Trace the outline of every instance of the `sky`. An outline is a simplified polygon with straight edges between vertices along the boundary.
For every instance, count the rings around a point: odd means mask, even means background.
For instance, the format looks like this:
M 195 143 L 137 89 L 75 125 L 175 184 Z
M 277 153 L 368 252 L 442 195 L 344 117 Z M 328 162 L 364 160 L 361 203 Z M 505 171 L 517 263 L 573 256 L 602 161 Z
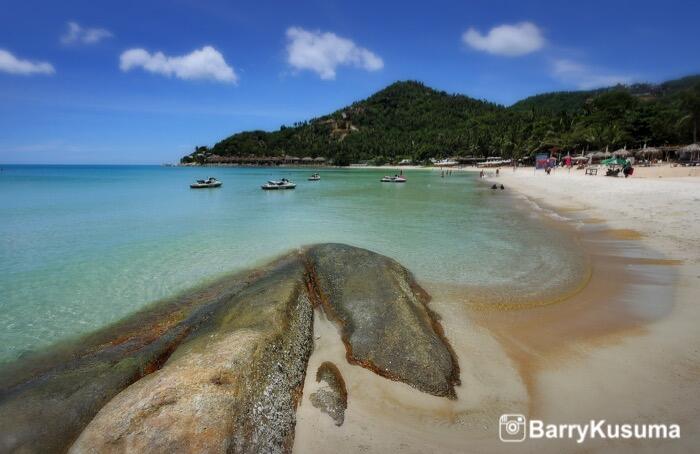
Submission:
M 695 0 L 638 1 L 595 0 L 583 2 L 504 0 L 478 1 L 265 1 L 176 0 L 172 1 L 72 1 L 0 0 L 0 163 L 99 164 L 156 164 L 176 161 L 198 145 L 211 145 L 235 132 L 254 129 L 270 130 L 322 115 L 366 97 L 397 80 L 419 80 L 432 87 L 508 105 L 527 96 L 549 91 L 586 89 L 619 83 L 658 82 L 700 72 L 698 18 L 700 3 Z

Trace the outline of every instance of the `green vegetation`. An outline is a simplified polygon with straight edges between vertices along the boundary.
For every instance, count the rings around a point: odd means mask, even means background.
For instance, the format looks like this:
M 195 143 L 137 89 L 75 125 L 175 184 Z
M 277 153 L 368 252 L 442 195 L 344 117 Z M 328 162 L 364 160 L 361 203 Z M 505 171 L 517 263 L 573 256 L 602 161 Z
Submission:
M 336 165 L 346 165 L 351 162 L 370 161 L 375 163 L 394 162 L 406 158 L 419 162 L 456 155 L 523 157 L 543 150 L 558 149 L 575 152 L 606 148 L 653 146 L 687 143 L 697 140 L 697 131 L 700 120 L 700 76 L 692 76 L 656 85 L 639 84 L 586 91 L 549 93 L 530 97 L 507 107 L 461 95 L 437 91 L 415 81 L 396 82 L 368 98 L 325 116 L 289 126 L 282 126 L 277 132 L 252 131 L 235 134 L 210 147 L 197 147 L 194 153 L 183 158 L 183 163 L 234 156 L 305 156 L 330 158 Z

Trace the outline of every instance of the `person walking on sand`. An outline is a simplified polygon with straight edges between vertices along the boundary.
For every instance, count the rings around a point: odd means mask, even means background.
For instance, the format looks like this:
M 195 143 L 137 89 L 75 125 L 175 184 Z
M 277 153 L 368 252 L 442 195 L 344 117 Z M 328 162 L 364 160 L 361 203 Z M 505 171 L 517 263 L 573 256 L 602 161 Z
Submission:
M 497 168 L 496 171 L 496 176 L 499 176 L 499 170 L 501 169 Z

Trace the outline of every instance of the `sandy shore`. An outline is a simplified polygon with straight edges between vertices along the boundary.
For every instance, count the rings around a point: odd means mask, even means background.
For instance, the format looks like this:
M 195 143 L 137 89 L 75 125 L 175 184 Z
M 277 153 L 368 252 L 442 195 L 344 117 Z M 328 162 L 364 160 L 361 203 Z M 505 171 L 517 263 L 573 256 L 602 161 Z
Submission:
M 700 178 L 645 178 L 617 179 L 585 176 L 582 172 L 558 171 L 549 176 L 527 169 L 502 169 L 500 177 L 490 176 L 485 183 L 502 182 L 508 190 L 497 194 L 514 196 L 523 209 L 543 215 L 547 227 L 568 229 L 589 255 L 592 272 L 582 289 L 565 300 L 521 310 L 489 310 L 478 304 L 492 295 L 484 288 L 476 295 L 468 289 L 449 289 L 422 283 L 433 296 L 431 306 L 442 318 L 442 325 L 460 363 L 462 385 L 457 390 L 457 401 L 422 394 L 404 384 L 385 380 L 362 368 L 348 365 L 336 328 L 317 313 L 315 324 L 315 347 L 308 366 L 304 395 L 299 409 L 294 450 L 300 452 L 387 452 L 497 452 L 523 450 L 530 452 L 658 452 L 686 452 L 696 450 L 700 442 L 700 334 L 700 306 L 696 302 L 700 284 Z M 680 424 L 681 440 L 588 440 L 582 444 L 569 440 L 528 441 L 523 444 L 503 444 L 498 437 L 498 417 L 503 413 L 519 413 L 554 424 L 585 423 L 592 419 L 605 419 L 612 423 L 653 423 Z M 310 404 L 308 396 L 318 386 L 313 379 L 316 369 L 324 360 L 337 363 L 348 387 L 348 407 L 344 424 L 340 427 Z

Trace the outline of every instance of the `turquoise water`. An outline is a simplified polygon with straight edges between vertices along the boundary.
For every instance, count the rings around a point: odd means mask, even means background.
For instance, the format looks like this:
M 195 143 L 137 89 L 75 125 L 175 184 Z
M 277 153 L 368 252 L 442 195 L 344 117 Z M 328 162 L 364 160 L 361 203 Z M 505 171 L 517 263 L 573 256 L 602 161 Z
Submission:
M 491 191 L 472 173 L 457 173 L 442 179 L 438 171 L 406 171 L 407 184 L 379 184 L 383 171 L 364 169 L 320 169 L 321 182 L 307 182 L 311 169 L 170 168 L 150 166 L 4 166 L 0 174 L 0 361 L 6 361 L 59 340 L 96 329 L 155 301 L 222 274 L 250 267 L 303 244 L 333 241 L 365 247 L 398 259 L 423 281 L 465 285 L 509 285 L 518 281 L 526 285 L 535 276 L 563 276 L 575 259 L 565 246 L 568 239 L 562 233 L 544 228 L 537 217 L 515 207 L 507 192 Z M 299 183 L 295 191 L 264 192 L 258 187 L 268 179 L 286 177 Z M 225 182 L 220 189 L 190 190 L 188 184 L 194 180 L 212 175 Z

